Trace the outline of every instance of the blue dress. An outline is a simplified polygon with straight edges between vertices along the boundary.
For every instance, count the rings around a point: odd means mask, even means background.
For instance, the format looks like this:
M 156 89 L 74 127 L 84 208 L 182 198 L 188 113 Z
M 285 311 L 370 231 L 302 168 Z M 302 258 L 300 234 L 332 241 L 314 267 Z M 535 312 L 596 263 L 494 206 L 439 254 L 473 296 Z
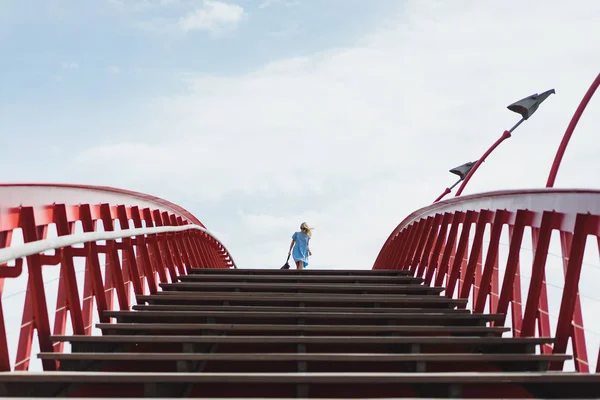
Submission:
M 292 237 L 295 243 L 292 253 L 293 258 L 295 262 L 302 261 L 304 262 L 304 267 L 308 266 L 309 258 L 308 245 L 310 238 L 306 233 L 300 232 L 295 232 Z

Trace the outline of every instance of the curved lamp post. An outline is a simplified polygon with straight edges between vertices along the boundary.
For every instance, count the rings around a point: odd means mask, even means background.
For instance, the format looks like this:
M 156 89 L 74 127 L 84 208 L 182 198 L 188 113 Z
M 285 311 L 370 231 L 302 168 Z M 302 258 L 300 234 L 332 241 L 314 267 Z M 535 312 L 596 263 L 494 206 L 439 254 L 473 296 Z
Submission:
M 453 188 L 466 178 L 467 175 L 477 162 L 477 160 L 475 161 L 466 163 L 454 168 L 448 171 L 459 176 L 459 180 L 454 183 L 451 187 L 447 187 L 443 193 L 434 201 L 434 203 L 439 201 L 448 194 L 450 193 Z
M 563 157 L 567 146 L 575 128 L 588 103 L 600 85 L 600 73 L 598 75 L 586 93 L 571 120 L 563 137 L 555 156 L 547 182 L 546 187 L 550 188 L 554 186 L 555 180 Z
M 507 106 L 509 110 L 519 114 L 523 117 L 509 130 L 504 131 L 501 136 L 482 156 L 470 170 L 457 191 L 455 196 L 459 196 L 473 175 L 479 167 L 492 152 L 505 140 L 511 137 L 511 133 L 523 122 L 531 117 L 535 112 L 543 101 L 555 92 L 554 88 L 540 94 L 534 94 L 518 101 Z

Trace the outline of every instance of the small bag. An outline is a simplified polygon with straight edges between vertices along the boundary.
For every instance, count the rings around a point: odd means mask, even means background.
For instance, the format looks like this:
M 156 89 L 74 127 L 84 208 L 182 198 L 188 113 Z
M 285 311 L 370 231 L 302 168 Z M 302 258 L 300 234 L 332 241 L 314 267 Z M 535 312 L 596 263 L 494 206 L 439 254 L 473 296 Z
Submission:
M 289 261 L 290 257 L 290 255 L 288 255 L 286 262 L 280 269 L 290 269 Z

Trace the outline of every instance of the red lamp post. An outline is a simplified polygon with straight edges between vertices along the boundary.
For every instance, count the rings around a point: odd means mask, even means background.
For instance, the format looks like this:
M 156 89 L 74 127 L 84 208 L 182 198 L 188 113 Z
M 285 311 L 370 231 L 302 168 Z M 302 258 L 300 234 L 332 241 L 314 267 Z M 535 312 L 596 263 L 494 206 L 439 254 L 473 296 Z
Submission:
M 459 180 L 454 183 L 451 187 L 447 187 L 443 193 L 439 197 L 434 200 L 434 203 L 440 201 L 444 197 L 451 192 L 452 189 L 456 186 L 462 181 L 464 180 L 469 172 L 478 161 L 472 161 L 474 162 L 469 162 L 461 165 L 448 171 L 459 176 Z
M 518 101 L 508 106 L 508 109 L 521 115 L 522 117 L 510 130 L 506 130 L 502 134 L 482 156 L 470 170 L 457 191 L 455 197 L 460 195 L 473 175 L 479 167 L 494 150 L 505 140 L 511 137 L 512 132 L 523 122 L 533 115 L 539 106 L 546 98 L 555 93 L 554 88 L 540 94 L 534 94 Z
M 569 124 L 556 153 L 547 182 L 546 187 L 550 188 L 554 186 L 555 180 L 563 157 L 567 146 L 576 126 L 588 103 L 600 85 L 600 73 L 598 75 L 586 93 L 574 114 Z

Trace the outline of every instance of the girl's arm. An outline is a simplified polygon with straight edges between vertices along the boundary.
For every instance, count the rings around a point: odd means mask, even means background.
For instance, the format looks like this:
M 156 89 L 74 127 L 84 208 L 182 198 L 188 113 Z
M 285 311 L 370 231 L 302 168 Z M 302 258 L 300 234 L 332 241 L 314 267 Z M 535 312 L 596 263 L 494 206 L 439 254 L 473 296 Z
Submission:
M 292 249 L 295 243 L 295 241 L 296 240 L 292 239 L 289 250 L 288 255 L 288 256 L 291 255 Z

